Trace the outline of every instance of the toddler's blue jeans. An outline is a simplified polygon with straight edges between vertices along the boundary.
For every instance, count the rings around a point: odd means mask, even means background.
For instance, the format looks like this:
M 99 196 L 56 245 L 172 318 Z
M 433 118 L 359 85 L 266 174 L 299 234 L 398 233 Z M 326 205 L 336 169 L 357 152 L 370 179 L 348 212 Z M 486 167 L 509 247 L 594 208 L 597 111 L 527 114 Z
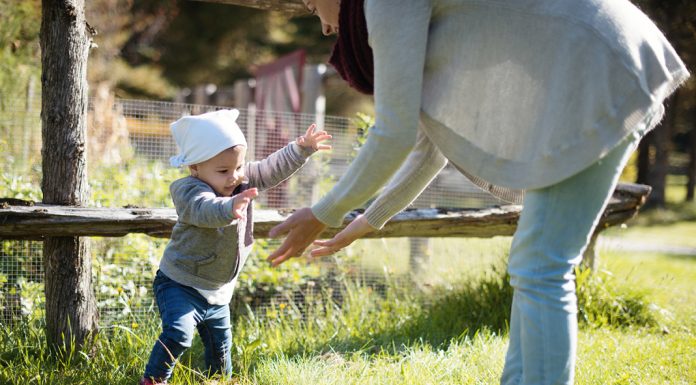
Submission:
M 179 284 L 158 271 L 155 278 L 153 287 L 162 322 L 162 332 L 155 344 L 145 369 L 145 377 L 164 382 L 171 376 L 175 362 L 187 347 L 191 346 L 195 329 L 197 328 L 205 349 L 205 363 L 210 373 L 221 373 L 228 378 L 232 372 L 231 355 L 232 337 L 231 330 L 230 311 L 228 305 L 210 305 L 200 293 L 193 288 Z
M 501 381 L 502 385 L 573 385 L 577 338 L 577 304 L 574 269 L 580 262 L 594 230 L 612 194 L 622 170 L 639 142 L 639 135 L 631 135 L 599 161 L 578 174 L 549 187 L 525 192 L 524 206 L 512 244 L 508 269 L 514 291 L 510 324 L 510 341 Z

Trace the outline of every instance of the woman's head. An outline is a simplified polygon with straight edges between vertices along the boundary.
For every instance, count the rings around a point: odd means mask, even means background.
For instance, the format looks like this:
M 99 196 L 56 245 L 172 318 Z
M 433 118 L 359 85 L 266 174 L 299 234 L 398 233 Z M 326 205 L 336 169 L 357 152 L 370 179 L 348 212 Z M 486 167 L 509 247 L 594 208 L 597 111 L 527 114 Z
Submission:
M 302 0 L 312 14 L 319 17 L 322 25 L 322 31 L 325 35 L 329 35 L 338 33 L 339 25 L 339 13 L 341 0 Z

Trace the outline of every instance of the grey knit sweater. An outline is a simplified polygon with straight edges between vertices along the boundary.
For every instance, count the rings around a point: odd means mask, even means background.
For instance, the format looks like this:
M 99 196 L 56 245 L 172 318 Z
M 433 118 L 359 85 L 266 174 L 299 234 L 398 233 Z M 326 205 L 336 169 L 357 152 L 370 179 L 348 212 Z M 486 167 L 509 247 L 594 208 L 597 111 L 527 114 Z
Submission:
M 169 188 L 179 218 L 173 229 L 171 239 L 164 252 L 159 268 L 167 276 L 180 284 L 206 290 L 214 290 L 231 281 L 236 277 L 251 251 L 253 230 L 252 205 L 249 205 L 246 217 L 238 220 L 232 214 L 233 197 L 218 197 L 211 187 L 199 179 L 191 176 L 174 181 Z M 239 186 L 235 194 L 252 187 L 264 190 L 273 187 L 288 178 L 304 165 L 307 159 L 314 151 L 300 146 L 293 142 L 262 160 L 245 164 L 245 173 L 250 183 Z

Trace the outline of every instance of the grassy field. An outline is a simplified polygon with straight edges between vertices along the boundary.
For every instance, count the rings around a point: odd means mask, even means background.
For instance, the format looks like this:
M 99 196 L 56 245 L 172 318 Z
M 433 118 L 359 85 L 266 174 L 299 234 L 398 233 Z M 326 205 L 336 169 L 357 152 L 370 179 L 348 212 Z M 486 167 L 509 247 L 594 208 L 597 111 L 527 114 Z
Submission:
M 506 322 L 510 297 L 502 262 L 511 239 L 503 237 L 490 240 L 433 240 L 433 256 L 428 267 L 415 277 L 400 270 L 408 246 L 405 241 L 364 241 L 349 250 L 387 279 L 383 288 L 348 283 L 338 296 L 327 291 L 306 300 L 303 304 L 281 304 L 262 315 L 241 316 L 234 325 L 234 380 L 217 382 L 202 373 L 202 347 L 199 341 L 182 358 L 171 384 L 496 384 L 501 372 L 507 341 Z M 599 269 L 594 275 L 580 274 L 581 330 L 576 384 L 696 384 L 696 287 L 696 257 L 653 253 L 631 253 L 602 250 Z M 159 328 L 156 314 L 147 319 L 135 318 L 130 323 L 106 328 L 98 335 L 88 353 L 75 352 L 60 354 L 47 353 L 40 320 L 0 331 L 0 384 L 136 384 Z M 670 233 L 685 243 L 691 242 L 694 223 L 675 223 Z M 631 226 L 611 236 L 635 237 L 663 229 Z

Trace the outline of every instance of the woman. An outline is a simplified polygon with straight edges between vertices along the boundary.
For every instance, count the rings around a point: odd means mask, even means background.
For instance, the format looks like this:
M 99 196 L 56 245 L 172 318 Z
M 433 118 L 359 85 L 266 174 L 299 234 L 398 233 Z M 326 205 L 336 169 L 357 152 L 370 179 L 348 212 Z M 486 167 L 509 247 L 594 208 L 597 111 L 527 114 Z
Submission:
M 513 240 L 508 267 L 514 292 L 510 329 L 510 341 L 501 383 L 506 384 L 569 384 L 573 383 L 577 328 L 574 271 L 623 168 L 641 138 L 662 119 L 664 99 L 689 76 L 685 66 L 656 26 L 627 0 L 406 0 L 303 0 L 310 11 L 320 17 L 325 34 L 339 33 L 331 62 L 350 84 L 367 93 L 374 91 L 376 122 L 356 159 L 330 192 L 311 208 L 301 209 L 271 231 L 272 236 L 288 234 L 282 246 L 268 257 L 274 266 L 301 253 L 328 226 L 341 225 L 344 214 L 368 200 L 393 175 L 391 182 L 365 212 L 331 240 L 317 241 L 313 256 L 329 255 L 383 224 L 412 201 L 448 161 L 475 179 L 503 187 L 496 191 L 525 190 L 524 207 Z

